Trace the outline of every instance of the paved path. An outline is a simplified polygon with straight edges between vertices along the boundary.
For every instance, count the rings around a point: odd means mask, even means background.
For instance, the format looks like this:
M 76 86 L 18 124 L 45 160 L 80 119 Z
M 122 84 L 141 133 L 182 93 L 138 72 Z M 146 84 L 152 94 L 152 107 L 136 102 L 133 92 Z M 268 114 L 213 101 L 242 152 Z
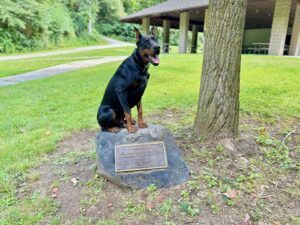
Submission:
M 35 58 L 47 56 L 59 55 L 64 54 L 75 53 L 79 52 L 95 50 L 111 48 L 129 46 L 134 46 L 134 44 L 129 43 L 120 41 L 105 37 L 101 37 L 106 40 L 110 44 L 97 46 L 92 46 L 79 48 L 64 50 L 53 51 L 49 52 L 39 53 L 34 53 L 18 55 L 8 56 L 4 56 L 0 57 L 0 62 L 3 61 L 7 61 L 23 59 L 31 58 Z
M 103 57 L 99 59 L 87 60 L 68 63 L 42 69 L 17 75 L 3 78 L 0 78 L 0 87 L 11 85 L 28 81 L 57 75 L 76 70 L 93 66 L 106 63 L 123 60 L 129 56 L 106 56 L 108 57 Z

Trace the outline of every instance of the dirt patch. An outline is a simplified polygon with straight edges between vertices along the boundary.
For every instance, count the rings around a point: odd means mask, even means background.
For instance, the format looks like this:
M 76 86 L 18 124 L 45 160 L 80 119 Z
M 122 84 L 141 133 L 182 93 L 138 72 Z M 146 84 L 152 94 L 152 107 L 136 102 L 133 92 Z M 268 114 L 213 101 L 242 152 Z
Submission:
M 84 196 L 82 192 L 83 188 L 82 184 L 87 182 L 89 179 L 93 178 L 94 164 L 95 163 L 91 156 L 92 155 L 90 151 L 93 150 L 95 133 L 97 131 L 87 130 L 82 130 L 84 131 L 74 133 L 73 135 L 60 142 L 58 149 L 53 153 L 44 158 L 40 166 L 31 171 L 31 172 L 28 176 L 29 180 L 34 180 L 27 185 L 28 191 L 23 191 L 18 194 L 21 198 L 33 192 L 53 198 L 58 201 L 60 206 L 58 212 L 58 216 L 65 215 L 71 220 L 77 218 L 80 213 L 80 200 Z
M 30 172 L 26 187 L 26 191 L 20 192 L 19 197 L 23 198 L 34 192 L 53 198 L 58 205 L 56 214 L 48 217 L 44 224 L 50 223 L 52 218 L 58 217 L 60 224 L 166 224 L 227 224 L 257 224 L 261 225 L 274 224 L 299 224 L 300 210 L 300 200 L 299 159 L 300 153 L 299 134 L 292 134 L 287 138 L 283 149 L 280 143 L 290 131 L 299 129 L 300 120 L 264 120 L 260 118 L 254 119 L 246 115 L 241 117 L 241 136 L 235 140 L 226 139 L 216 143 L 206 142 L 193 135 L 191 124 L 193 116 L 180 111 L 170 110 L 163 114 L 147 117 L 148 121 L 165 125 L 172 131 L 180 148 L 191 170 L 191 180 L 185 184 L 173 188 L 155 190 L 155 187 L 144 190 L 133 190 L 117 187 L 99 176 L 96 166 L 95 149 L 95 138 L 96 130 L 85 130 L 75 133 L 61 142 L 57 150 L 48 156 L 39 167 Z

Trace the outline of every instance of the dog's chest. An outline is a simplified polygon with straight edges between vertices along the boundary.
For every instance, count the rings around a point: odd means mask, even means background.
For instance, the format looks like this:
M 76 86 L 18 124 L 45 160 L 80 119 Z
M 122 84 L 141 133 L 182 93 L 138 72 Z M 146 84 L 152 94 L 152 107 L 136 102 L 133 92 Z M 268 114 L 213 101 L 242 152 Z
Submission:
M 132 82 L 130 87 L 131 91 L 136 92 L 141 91 L 142 93 L 145 89 L 147 85 L 147 81 L 148 81 L 147 77 L 143 76 L 141 77 L 137 79 L 136 79 Z

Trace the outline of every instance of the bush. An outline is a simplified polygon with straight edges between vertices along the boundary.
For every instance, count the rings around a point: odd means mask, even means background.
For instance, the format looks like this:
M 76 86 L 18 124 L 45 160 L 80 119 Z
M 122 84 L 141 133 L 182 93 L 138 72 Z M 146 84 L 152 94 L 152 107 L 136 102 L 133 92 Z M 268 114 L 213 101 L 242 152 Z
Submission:
M 10 0 L 1 0 L 4 1 L 0 5 L 0 52 L 7 52 L 5 53 L 29 51 L 39 49 L 47 49 L 55 47 L 65 47 L 86 44 L 95 43 L 100 40 L 100 36 L 96 31 L 90 35 L 87 34 L 89 18 L 87 18 L 91 9 L 92 9 L 94 13 L 91 21 L 95 23 L 99 7 L 98 0 L 93 0 L 93 6 L 90 1 L 74 0 L 66 1 L 54 0 L 49 1 L 31 0 L 24 0 L 20 1 Z
M 97 24 L 96 27 L 97 31 L 106 36 L 110 36 L 111 37 L 113 36 L 124 41 L 133 42 L 135 41 L 135 35 L 134 26 L 132 25 L 121 23 L 117 21 L 113 21 L 112 23 L 105 23 Z

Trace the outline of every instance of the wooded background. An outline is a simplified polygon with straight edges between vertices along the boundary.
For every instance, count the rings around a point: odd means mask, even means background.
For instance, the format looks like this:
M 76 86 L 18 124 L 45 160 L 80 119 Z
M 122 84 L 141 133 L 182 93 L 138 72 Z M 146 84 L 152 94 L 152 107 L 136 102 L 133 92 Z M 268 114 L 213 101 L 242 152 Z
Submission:
M 1 0 L 0 9 L 0 52 L 11 52 L 28 51 L 36 49 L 48 49 L 54 47 L 64 47 L 88 44 L 99 41 L 100 33 L 109 36 L 117 37 L 121 39 L 129 41 L 134 39 L 133 26 L 128 24 L 121 24 L 118 19 L 126 15 L 165 1 L 166 0 L 21 0 Z

